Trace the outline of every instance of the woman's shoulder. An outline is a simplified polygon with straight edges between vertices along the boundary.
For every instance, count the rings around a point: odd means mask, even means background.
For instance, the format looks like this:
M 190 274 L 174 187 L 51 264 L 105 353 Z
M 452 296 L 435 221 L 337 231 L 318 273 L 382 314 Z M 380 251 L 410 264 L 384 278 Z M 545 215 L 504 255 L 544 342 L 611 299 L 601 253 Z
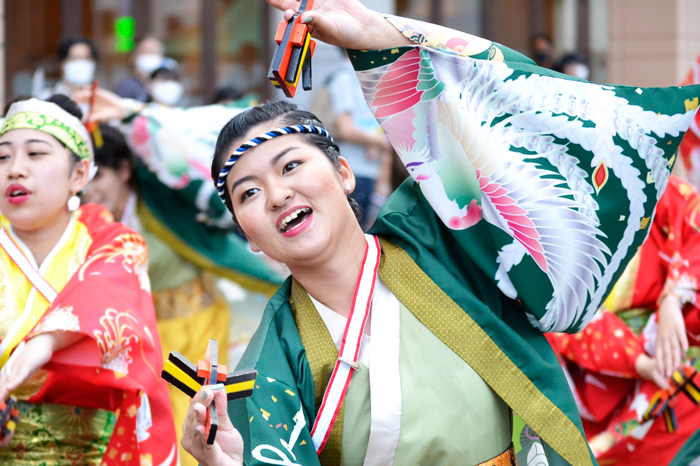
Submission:
M 142 245 L 146 244 L 142 235 L 121 222 L 116 222 L 112 214 L 103 206 L 96 204 L 83 204 L 75 214 L 75 219 L 80 223 L 84 225 L 92 239 L 93 243 L 92 249 L 121 238 L 126 239 L 132 243 Z

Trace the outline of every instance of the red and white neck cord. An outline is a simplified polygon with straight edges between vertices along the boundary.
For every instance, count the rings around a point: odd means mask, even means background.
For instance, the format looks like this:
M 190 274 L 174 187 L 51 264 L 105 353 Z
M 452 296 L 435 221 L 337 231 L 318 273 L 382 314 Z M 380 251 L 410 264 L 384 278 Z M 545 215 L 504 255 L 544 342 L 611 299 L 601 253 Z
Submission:
M 357 362 L 359 357 L 362 336 L 370 312 L 381 252 L 378 237 L 365 234 L 367 243 L 361 269 L 356 283 L 351 311 L 345 329 L 339 355 L 314 423 L 311 435 L 317 454 L 321 453 L 329 437 L 332 428 L 336 420 L 354 371 L 359 367 Z

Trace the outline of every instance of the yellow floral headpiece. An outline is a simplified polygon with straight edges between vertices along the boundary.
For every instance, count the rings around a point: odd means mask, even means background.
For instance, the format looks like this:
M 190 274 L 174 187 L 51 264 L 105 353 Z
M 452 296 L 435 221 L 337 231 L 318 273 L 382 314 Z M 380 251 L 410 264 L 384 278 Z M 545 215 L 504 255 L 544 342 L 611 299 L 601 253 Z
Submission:
M 0 135 L 15 129 L 35 129 L 51 135 L 61 142 L 82 160 L 86 159 L 92 162 L 94 158 L 92 145 L 87 130 L 80 120 L 66 111 L 56 104 L 35 99 L 31 99 L 14 103 L 10 108 L 0 131 Z

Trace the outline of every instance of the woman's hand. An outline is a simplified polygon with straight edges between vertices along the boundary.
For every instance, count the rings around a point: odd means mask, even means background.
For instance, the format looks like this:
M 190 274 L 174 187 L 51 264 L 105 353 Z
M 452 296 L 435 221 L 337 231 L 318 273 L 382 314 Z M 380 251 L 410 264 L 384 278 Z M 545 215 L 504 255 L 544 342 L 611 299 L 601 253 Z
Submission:
M 228 416 L 226 392 L 222 384 L 203 387 L 190 402 L 190 406 L 183 427 L 183 433 L 181 443 L 183 448 L 188 452 L 203 466 L 243 466 L 243 440 L 240 434 L 233 426 Z M 218 426 L 214 445 L 206 445 L 205 426 L 208 407 L 212 402 L 216 403 L 218 419 Z
M 48 362 L 53 354 L 55 346 L 55 337 L 50 333 L 41 334 L 27 341 L 25 345 L 19 345 L 9 362 L 5 365 L 0 373 L 0 399 L 4 400 L 25 381 L 39 369 Z
M 86 117 L 91 122 L 107 122 L 113 120 L 121 120 L 130 116 L 140 110 L 144 105 L 133 100 L 124 98 L 102 88 L 98 88 L 95 95 L 94 106 Z M 91 104 L 92 91 L 88 89 L 75 92 L 72 99 L 78 103 Z
M 678 298 L 672 295 L 667 295 L 662 301 L 658 311 L 658 332 L 655 357 L 660 373 L 666 377 L 670 377 L 675 369 L 679 367 L 688 349 L 688 342 L 682 308 L 682 304 Z
M 668 384 L 666 379 L 661 373 L 655 360 L 642 352 L 635 361 L 635 368 L 639 376 L 643 379 L 653 381 L 659 388 L 664 389 L 668 388 Z
M 35 336 L 26 341 L 24 345 L 20 344 L 0 372 L 0 399 L 4 400 L 25 381 L 50 360 L 54 352 L 71 345 L 85 337 L 79 333 L 64 331 L 53 331 Z
M 358 50 L 392 48 L 412 43 L 385 20 L 380 14 L 368 9 L 357 0 L 315 0 L 312 9 L 306 11 L 301 17 L 301 21 L 309 26 L 312 37 L 332 45 Z M 285 12 L 285 20 L 289 19 L 299 9 L 300 0 L 267 0 L 270 5 Z

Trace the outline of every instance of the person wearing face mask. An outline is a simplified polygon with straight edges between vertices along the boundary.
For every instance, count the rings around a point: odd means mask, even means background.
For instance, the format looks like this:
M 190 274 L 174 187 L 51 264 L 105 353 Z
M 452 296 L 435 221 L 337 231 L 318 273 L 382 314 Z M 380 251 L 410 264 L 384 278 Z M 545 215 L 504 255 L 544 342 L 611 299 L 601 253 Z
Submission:
M 39 98 L 45 99 L 54 94 L 64 94 L 70 96 L 79 90 L 85 88 L 92 83 L 94 79 L 96 66 L 99 56 L 98 50 L 94 43 L 89 39 L 84 37 L 72 37 L 61 42 L 58 49 L 58 57 L 60 62 L 62 75 L 61 80 L 53 86 L 45 89 L 40 93 Z
M 132 56 L 130 60 L 133 68 L 133 74 L 119 83 L 115 91 L 118 96 L 134 99 L 143 102 L 148 102 L 150 97 L 147 87 L 151 74 L 156 70 L 163 65 L 164 55 L 163 44 L 157 39 L 153 37 L 147 37 L 140 40 L 135 48 Z
M 173 69 L 163 66 L 155 70 L 151 76 L 150 89 L 151 101 L 155 103 L 171 107 L 176 106 L 182 99 L 184 91 L 184 87 L 178 80 L 178 75 Z
M 577 52 L 573 52 L 566 55 L 562 58 L 558 66 L 555 70 L 571 76 L 586 80 L 589 79 L 590 72 L 585 57 Z

